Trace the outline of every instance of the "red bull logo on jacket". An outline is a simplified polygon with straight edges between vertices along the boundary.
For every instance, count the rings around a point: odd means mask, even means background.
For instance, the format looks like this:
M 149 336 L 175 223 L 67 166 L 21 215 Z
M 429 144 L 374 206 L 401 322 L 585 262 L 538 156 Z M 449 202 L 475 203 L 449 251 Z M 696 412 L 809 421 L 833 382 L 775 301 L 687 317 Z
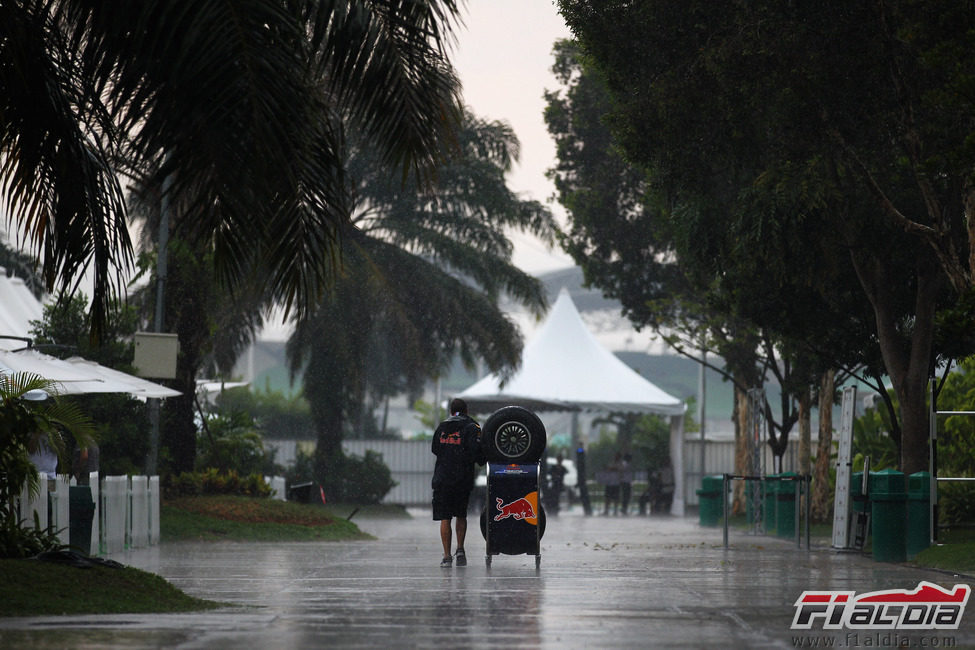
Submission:
M 538 492 L 534 491 L 524 496 L 507 503 L 501 498 L 496 498 L 496 506 L 498 514 L 494 515 L 494 521 L 500 521 L 510 517 L 516 520 L 522 520 L 533 525 L 537 525 L 538 497 Z

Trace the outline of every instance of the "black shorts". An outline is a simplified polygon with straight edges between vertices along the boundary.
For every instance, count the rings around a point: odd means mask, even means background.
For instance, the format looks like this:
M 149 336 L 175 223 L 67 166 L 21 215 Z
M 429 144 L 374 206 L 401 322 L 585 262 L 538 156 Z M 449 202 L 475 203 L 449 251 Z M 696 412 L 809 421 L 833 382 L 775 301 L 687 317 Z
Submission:
M 433 494 L 433 520 L 446 520 L 455 517 L 466 518 L 471 491 L 471 487 L 447 487 L 434 489 Z

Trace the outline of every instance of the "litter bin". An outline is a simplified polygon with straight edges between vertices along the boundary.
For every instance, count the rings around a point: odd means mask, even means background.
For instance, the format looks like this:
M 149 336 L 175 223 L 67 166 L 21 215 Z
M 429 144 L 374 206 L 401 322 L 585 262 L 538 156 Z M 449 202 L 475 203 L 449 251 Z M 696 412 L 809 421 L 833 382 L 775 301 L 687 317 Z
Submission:
M 798 480 L 786 481 L 781 480 L 775 482 L 775 502 L 776 512 L 775 516 L 777 536 L 790 539 L 795 539 L 796 517 L 796 501 L 798 489 Z M 799 477 L 795 472 L 785 472 L 778 475 L 780 477 Z
M 766 534 L 774 534 L 776 530 L 776 498 L 779 487 L 779 481 L 773 480 L 767 480 L 760 483 L 760 489 L 764 489 L 763 504 L 763 514 Z M 766 478 L 777 478 L 777 473 Z
M 722 492 L 723 476 L 703 476 L 702 481 L 702 488 L 695 491 L 699 498 L 699 522 L 701 526 L 712 527 L 718 526 L 723 517 L 722 498 Z
M 873 557 L 875 561 L 892 562 L 906 562 L 906 509 L 907 495 L 905 489 L 905 475 L 897 470 L 888 469 L 870 473 L 869 486 L 873 547 Z
M 78 552 L 90 556 L 91 548 L 93 519 L 95 511 L 95 507 L 90 486 L 81 485 L 69 487 L 69 545 Z
M 310 503 L 311 499 L 312 489 L 315 484 L 312 482 L 308 482 L 292 485 L 288 491 L 288 500 L 303 503 Z
M 930 473 L 922 471 L 909 475 L 908 480 L 906 552 L 908 557 L 912 558 L 930 545 Z

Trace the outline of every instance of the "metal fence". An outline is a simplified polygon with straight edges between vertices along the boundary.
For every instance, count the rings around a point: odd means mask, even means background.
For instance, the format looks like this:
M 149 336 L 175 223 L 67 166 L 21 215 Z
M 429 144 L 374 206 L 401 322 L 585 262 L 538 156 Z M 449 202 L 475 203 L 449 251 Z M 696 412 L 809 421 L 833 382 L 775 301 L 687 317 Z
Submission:
M 347 440 L 342 443 L 343 450 L 346 454 L 364 456 L 366 451 L 373 451 L 381 455 L 384 463 L 389 467 L 392 478 L 397 484 L 381 502 L 388 504 L 399 504 L 409 506 L 429 505 L 432 497 L 431 482 L 436 457 L 431 452 L 431 444 L 430 440 L 422 441 L 375 440 Z

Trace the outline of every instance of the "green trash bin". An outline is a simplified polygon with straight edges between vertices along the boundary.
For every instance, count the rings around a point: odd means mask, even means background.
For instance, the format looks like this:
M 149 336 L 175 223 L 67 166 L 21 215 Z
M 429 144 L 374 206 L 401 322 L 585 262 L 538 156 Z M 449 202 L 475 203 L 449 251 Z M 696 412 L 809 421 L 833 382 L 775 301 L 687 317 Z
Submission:
M 912 558 L 930 545 L 930 472 L 921 471 L 908 476 L 906 551 L 908 558 Z
M 851 473 L 850 487 L 851 507 L 853 512 L 867 512 L 868 504 L 868 497 L 863 494 L 862 486 L 863 471 Z
M 765 525 L 765 532 L 768 534 L 774 534 L 776 530 L 776 498 L 779 488 L 779 481 L 772 480 L 760 482 L 760 489 L 764 489 L 763 506 L 763 514 Z M 774 478 L 779 475 L 774 474 L 769 477 Z
M 722 495 L 723 476 L 703 476 L 702 481 L 702 488 L 696 491 L 699 498 L 699 522 L 701 526 L 715 527 L 719 525 L 723 518 Z
M 871 528 L 873 543 L 873 557 L 876 561 L 889 562 L 903 562 L 907 560 L 906 543 L 906 507 L 907 499 L 905 475 L 897 470 L 887 469 L 877 472 L 870 472 L 870 479 Z
M 95 507 L 90 486 L 84 485 L 70 486 L 69 491 L 69 545 L 75 550 L 85 555 L 90 555 L 91 549 L 93 519 L 95 511 Z
M 795 539 L 796 515 L 796 501 L 798 486 L 798 480 L 791 481 L 777 481 L 775 504 L 776 504 L 776 529 L 778 537 Z M 778 475 L 780 477 L 799 477 L 796 472 L 785 472 Z

